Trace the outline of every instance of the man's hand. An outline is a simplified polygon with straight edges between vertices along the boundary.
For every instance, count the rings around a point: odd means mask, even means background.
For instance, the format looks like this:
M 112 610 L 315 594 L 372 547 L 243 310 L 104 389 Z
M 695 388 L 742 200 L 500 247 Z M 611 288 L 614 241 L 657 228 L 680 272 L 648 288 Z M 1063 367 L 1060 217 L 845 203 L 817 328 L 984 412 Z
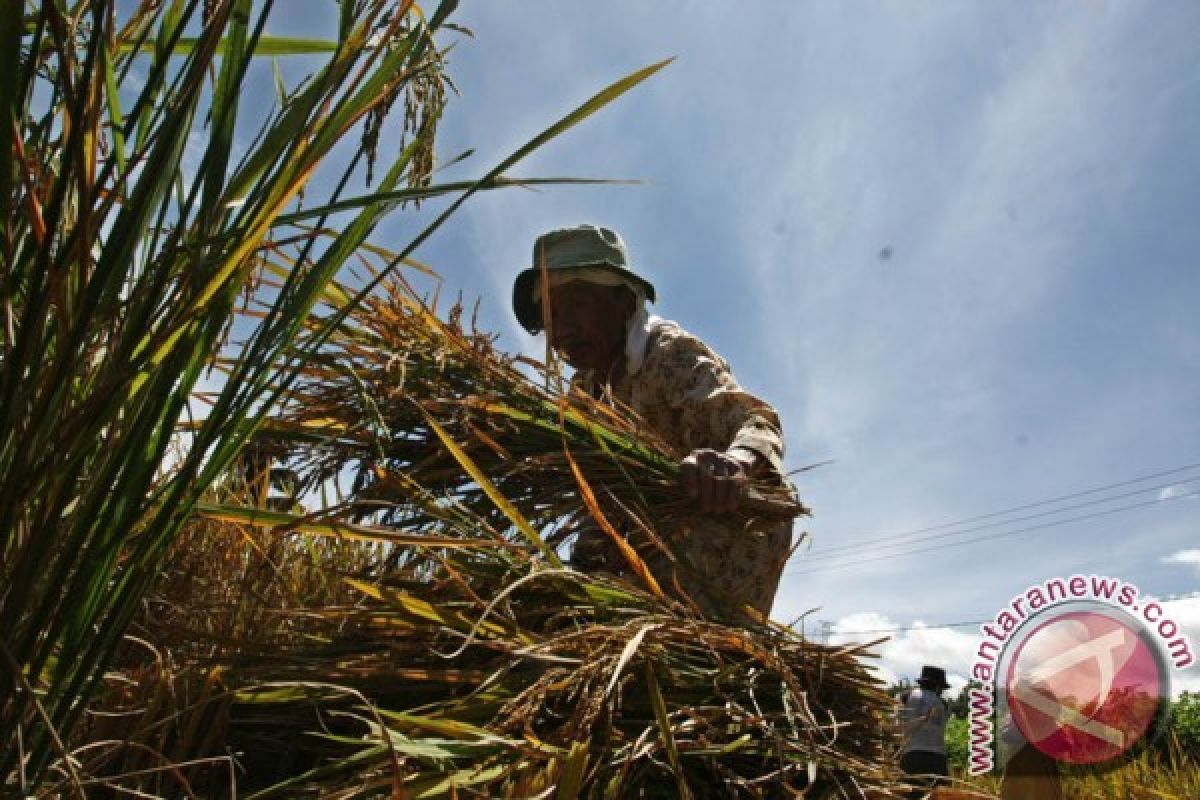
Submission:
M 738 508 L 747 488 L 751 476 L 757 467 L 757 456 L 750 451 L 738 449 L 725 453 L 709 449 L 697 449 L 681 461 L 681 484 L 690 496 L 696 498 L 701 511 L 708 512 L 732 512 Z

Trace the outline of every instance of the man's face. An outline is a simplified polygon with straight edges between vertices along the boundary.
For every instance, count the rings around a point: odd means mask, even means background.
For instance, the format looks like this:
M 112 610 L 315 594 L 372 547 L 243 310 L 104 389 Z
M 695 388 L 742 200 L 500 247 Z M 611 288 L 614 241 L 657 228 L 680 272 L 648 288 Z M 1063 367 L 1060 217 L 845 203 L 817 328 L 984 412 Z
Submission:
M 563 354 L 568 364 L 577 369 L 590 369 L 608 371 L 624 351 L 626 321 L 632 309 L 627 291 L 619 287 L 603 286 L 583 281 L 570 281 L 550 289 L 551 319 L 549 333 L 550 345 Z

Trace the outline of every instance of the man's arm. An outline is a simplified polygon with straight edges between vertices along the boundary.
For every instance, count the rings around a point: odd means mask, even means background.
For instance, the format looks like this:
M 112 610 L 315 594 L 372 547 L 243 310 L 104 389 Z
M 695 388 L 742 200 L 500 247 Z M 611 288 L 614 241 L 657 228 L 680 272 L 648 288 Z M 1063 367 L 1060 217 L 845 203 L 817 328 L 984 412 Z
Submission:
M 711 512 L 732 511 L 738 507 L 750 480 L 774 475 L 779 481 L 783 479 L 783 442 L 779 417 L 768 404 L 746 391 L 738 384 L 726 362 L 696 337 L 681 331 L 668 334 L 655 350 L 653 366 L 663 399 L 678 412 L 683 438 L 690 453 L 681 464 L 681 480 L 685 489 L 696 498 L 702 510 Z
M 910 739 L 919 729 L 929 721 L 931 709 L 926 699 L 922 693 L 912 691 L 905 696 L 903 704 L 897 714 L 901 727 L 902 732 L 906 740 Z

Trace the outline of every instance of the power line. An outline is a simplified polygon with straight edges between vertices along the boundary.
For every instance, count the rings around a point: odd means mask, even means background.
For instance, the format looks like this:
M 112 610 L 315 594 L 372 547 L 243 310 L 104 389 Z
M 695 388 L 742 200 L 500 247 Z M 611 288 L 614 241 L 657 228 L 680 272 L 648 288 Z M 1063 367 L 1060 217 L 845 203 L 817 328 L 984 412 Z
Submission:
M 978 620 L 934 625 L 917 625 L 879 628 L 866 630 L 848 631 L 830 630 L 827 636 L 851 636 L 884 633 L 894 633 L 918 630 L 931 630 L 950 629 L 962 627 L 976 627 L 994 620 Z
M 1145 488 L 1036 513 L 988 523 L 963 529 L 915 537 L 891 543 L 844 545 L 814 552 L 806 560 L 810 561 L 838 559 L 857 550 L 901 547 L 917 543 L 959 536 L 969 533 L 1045 517 L 1128 498 L 1153 491 L 1159 491 L 1172 487 L 1200 480 L 1200 476 Z
M 858 566 L 863 564 L 952 547 L 957 547 L 988 540 L 1006 537 L 1099 517 L 1137 508 L 1144 507 L 1178 499 L 1200 497 L 1200 492 L 1196 492 L 1120 506 L 1115 508 L 1027 527 L 980 536 L 969 539 L 931 546 L 926 546 L 900 552 L 866 558 L 856 559 L 808 570 L 787 570 L 784 574 L 795 575 L 814 574 L 832 570 Z
M 878 543 L 944 529 L 1056 503 L 1103 492 L 1194 469 L 1200 468 L 1200 462 L 1190 464 L 1141 476 L 1102 486 L 1094 487 L 1059 496 L 1007 508 L 936 525 L 889 534 L 884 534 L 833 548 L 831 550 L 858 548 Z M 1183 482 L 1189 482 L 1198 478 L 1190 478 Z

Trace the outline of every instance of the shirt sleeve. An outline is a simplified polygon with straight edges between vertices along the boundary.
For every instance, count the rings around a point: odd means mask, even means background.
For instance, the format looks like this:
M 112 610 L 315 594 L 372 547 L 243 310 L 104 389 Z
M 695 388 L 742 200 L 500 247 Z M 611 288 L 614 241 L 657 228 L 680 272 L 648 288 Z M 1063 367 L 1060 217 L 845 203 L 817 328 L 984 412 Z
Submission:
M 722 450 L 741 448 L 754 452 L 765 460 L 781 480 L 784 474 L 783 465 L 784 448 L 781 423 L 775 410 L 765 402 L 742 388 L 735 379 L 727 362 L 696 337 L 679 329 L 661 331 L 644 367 L 659 385 L 653 387 L 663 402 L 678 412 L 683 439 L 688 449 L 707 448 Z
M 897 715 L 906 739 L 910 739 L 917 730 L 927 722 L 930 710 L 928 703 L 921 692 L 911 691 L 904 699 L 903 705 L 899 710 Z

